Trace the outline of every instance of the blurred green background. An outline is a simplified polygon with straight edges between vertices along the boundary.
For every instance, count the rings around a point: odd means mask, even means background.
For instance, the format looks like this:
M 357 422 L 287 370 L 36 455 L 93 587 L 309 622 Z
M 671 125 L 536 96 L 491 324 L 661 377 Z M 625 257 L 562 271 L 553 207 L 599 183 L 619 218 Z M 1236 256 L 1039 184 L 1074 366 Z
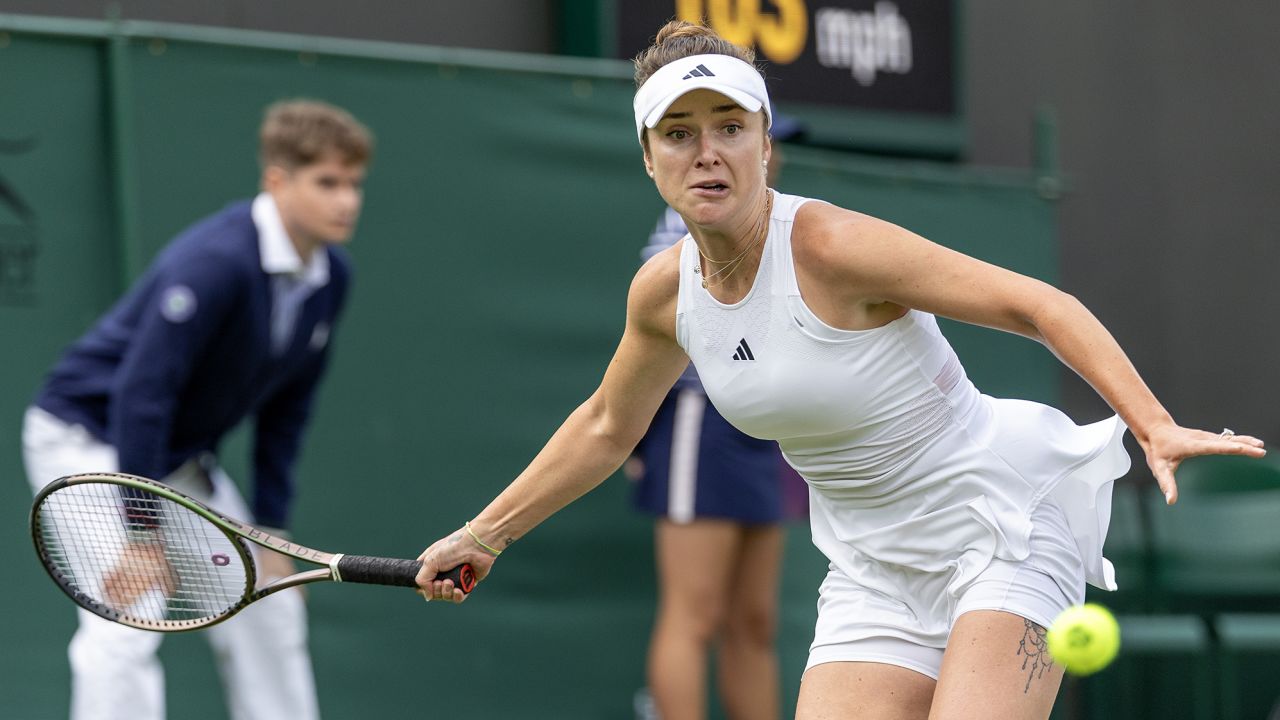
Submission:
M 0 307 L 5 362 L 0 387 L 0 541 L 17 559 L 0 603 L 4 718 L 65 718 L 69 680 L 64 649 L 75 622 L 71 605 L 42 574 L 24 530 L 31 495 L 23 478 L 19 440 L 22 411 L 56 354 L 96 318 L 167 240 L 192 221 L 256 190 L 255 132 L 264 106 L 275 99 L 308 95 L 344 105 L 375 130 L 379 146 L 355 243 L 356 285 L 302 458 L 295 532 L 300 541 L 321 549 L 408 557 L 473 515 L 523 467 L 568 412 L 594 389 L 621 330 L 627 285 L 662 203 L 643 172 L 632 129 L 630 68 L 623 62 L 384 44 L 151 24 L 37 20 L 0 15 L 0 179 L 21 201 L 0 203 L 0 234 L 7 265 L 12 293 Z M 435 697 L 462 697 L 472 717 L 631 718 L 633 693 L 644 684 L 643 663 L 654 599 L 650 521 L 630 511 L 627 482 L 619 475 L 545 524 L 506 555 L 482 591 L 460 608 L 425 606 L 413 595 L 384 588 L 314 587 L 310 592 L 313 651 L 323 710 L 329 718 L 412 714 Z M 1060 281 L 1058 179 L 1051 163 L 1032 172 L 860 155 L 827 148 L 789 146 L 781 190 L 824 199 L 889 219 L 951 247 L 1053 282 Z M 1059 717 L 1228 717 L 1220 712 L 1222 631 L 1201 619 L 1207 605 L 1174 606 L 1146 591 L 1156 579 L 1149 496 L 1123 485 L 1111 547 L 1135 580 L 1130 595 L 1099 598 L 1133 614 L 1133 650 L 1107 675 L 1065 684 Z M 1046 350 L 1019 338 L 950 323 L 943 326 L 979 387 L 989 394 L 1061 402 L 1061 370 Z M 784 712 L 790 715 L 812 631 L 816 590 L 825 568 L 800 522 L 790 528 L 780 633 Z M 221 689 L 202 637 L 168 637 L 163 651 L 173 718 L 222 718 Z M 1229 711 L 1253 718 L 1277 690 L 1265 641 L 1242 657 L 1260 676 L 1229 696 L 1249 703 Z M 245 479 L 244 439 L 236 435 L 222 454 L 234 477 Z M 1269 626 L 1240 631 L 1248 638 L 1268 637 Z

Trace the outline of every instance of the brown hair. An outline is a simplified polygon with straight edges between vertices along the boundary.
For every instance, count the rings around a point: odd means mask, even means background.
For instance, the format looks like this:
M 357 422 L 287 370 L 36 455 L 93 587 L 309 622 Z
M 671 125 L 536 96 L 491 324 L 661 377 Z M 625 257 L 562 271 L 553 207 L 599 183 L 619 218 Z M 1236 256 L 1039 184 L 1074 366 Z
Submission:
M 731 56 L 755 66 L 755 54 L 754 49 L 737 45 L 722 38 L 712 28 L 680 20 L 672 20 L 660 29 L 650 47 L 638 54 L 634 59 L 636 88 L 642 86 L 647 79 L 665 65 L 685 57 L 707 54 L 719 54 Z
M 259 134 L 259 159 L 262 166 L 276 165 L 291 170 L 318 162 L 327 154 L 335 153 L 345 165 L 367 164 L 372 156 L 374 141 L 370 130 L 342 108 L 314 100 L 296 99 L 276 102 L 267 108 Z

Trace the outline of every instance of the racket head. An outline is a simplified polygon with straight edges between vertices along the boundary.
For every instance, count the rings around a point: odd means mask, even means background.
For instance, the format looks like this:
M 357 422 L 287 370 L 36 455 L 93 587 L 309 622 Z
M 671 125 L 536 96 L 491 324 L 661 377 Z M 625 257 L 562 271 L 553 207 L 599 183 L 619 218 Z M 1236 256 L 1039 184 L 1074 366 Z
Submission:
M 49 484 L 36 495 L 30 517 L 30 528 L 37 555 L 50 577 L 79 606 L 105 619 L 140 629 L 167 632 L 194 630 L 210 626 L 233 615 L 250 601 L 256 581 L 256 568 L 246 541 L 217 523 L 218 515 L 195 500 L 163 484 L 145 478 L 117 473 L 68 475 Z

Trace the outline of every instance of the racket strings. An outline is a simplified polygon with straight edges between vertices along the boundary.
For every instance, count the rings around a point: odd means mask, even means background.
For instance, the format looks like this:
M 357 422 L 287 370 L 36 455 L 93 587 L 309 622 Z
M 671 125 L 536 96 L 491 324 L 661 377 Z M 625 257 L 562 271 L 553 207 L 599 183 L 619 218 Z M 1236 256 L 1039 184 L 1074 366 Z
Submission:
M 223 615 L 247 594 L 249 571 L 235 542 L 209 520 L 170 499 L 144 490 L 100 483 L 84 483 L 65 487 L 48 495 L 36 513 L 47 565 L 71 591 L 133 622 L 147 625 L 185 624 Z

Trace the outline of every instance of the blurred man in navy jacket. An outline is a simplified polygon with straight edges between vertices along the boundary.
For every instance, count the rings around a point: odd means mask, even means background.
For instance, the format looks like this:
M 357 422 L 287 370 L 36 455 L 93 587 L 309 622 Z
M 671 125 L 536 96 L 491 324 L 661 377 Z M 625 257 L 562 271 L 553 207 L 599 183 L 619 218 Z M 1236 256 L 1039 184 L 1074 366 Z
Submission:
M 351 238 L 362 204 L 362 185 L 374 142 L 368 130 L 344 110 L 316 101 L 294 100 L 269 106 L 260 130 L 261 193 L 199 221 L 172 241 L 124 297 L 62 355 L 25 416 L 23 443 L 29 479 L 34 490 L 61 476 L 83 472 L 122 472 L 161 479 L 222 512 L 287 536 L 295 459 L 350 281 L 350 262 L 340 246 Z M 307 640 L 305 608 L 300 590 L 287 590 L 253 605 L 235 618 L 209 629 L 232 716 L 238 720 L 318 717 Z M 121 627 L 80 609 L 79 628 L 71 642 L 72 718 L 164 718 L 163 674 L 156 653 L 162 635 Z M 255 417 L 251 505 L 218 465 L 215 454 L 224 435 L 249 416 Z M 259 559 L 261 581 L 293 573 L 289 559 L 265 552 Z

